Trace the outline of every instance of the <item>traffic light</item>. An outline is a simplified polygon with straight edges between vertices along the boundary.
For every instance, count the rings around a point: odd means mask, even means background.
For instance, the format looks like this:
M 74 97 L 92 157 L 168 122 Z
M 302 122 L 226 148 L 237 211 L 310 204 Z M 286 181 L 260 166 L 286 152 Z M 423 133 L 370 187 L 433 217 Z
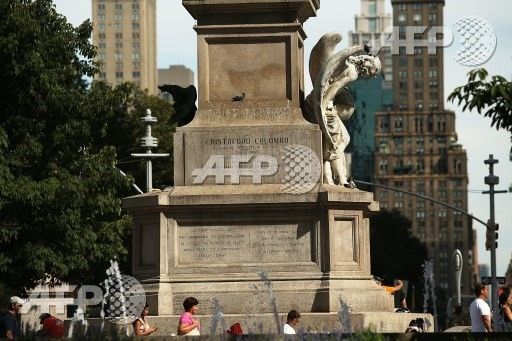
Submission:
M 494 234 L 495 248 L 499 247 L 497 242 L 498 236 L 499 224 L 495 223 L 494 222 L 494 226 L 492 226 L 489 220 L 488 223 L 486 231 L 486 240 L 485 244 L 486 250 L 490 250 L 492 241 L 493 234 Z

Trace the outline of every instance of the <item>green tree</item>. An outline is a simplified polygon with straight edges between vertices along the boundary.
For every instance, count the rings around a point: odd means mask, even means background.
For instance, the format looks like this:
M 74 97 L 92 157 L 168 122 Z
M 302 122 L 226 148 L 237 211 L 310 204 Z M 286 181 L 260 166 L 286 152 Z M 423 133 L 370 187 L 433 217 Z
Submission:
M 382 210 L 370 218 L 370 242 L 371 264 L 372 274 L 382 278 L 388 281 L 395 279 L 401 279 L 406 280 L 416 288 L 416 302 L 422 302 L 423 274 L 423 265 L 428 256 L 425 245 L 418 239 L 411 235 L 411 221 L 404 216 L 397 210 Z
M 497 129 L 501 128 L 507 130 L 512 134 L 512 82 L 507 81 L 504 77 L 497 75 L 493 76 L 488 80 L 488 73 L 484 68 L 472 70 L 468 74 L 468 81 L 465 85 L 455 88 L 452 93 L 448 96 L 448 100 L 452 102 L 457 101 L 459 105 L 463 104 L 463 112 L 467 109 L 471 110 L 475 109 L 478 113 L 491 118 L 491 126 L 495 126 Z
M 101 83 L 90 85 L 87 80 L 98 71 L 98 66 L 93 60 L 96 50 L 89 42 L 92 26 L 89 20 L 75 28 L 61 15 L 57 13 L 51 0 L 0 0 L 0 106 L 0 248 L 0 277 L 4 284 L 21 292 L 36 285 L 39 280 L 64 281 L 72 284 L 97 283 L 102 280 L 110 259 L 127 260 L 131 229 L 131 219 L 121 209 L 121 197 L 134 194 L 129 178 L 121 175 L 115 168 L 118 154 L 127 155 L 136 149 L 136 137 L 141 137 L 143 106 L 157 103 L 159 119 L 171 115 L 166 106 L 127 83 L 113 89 Z

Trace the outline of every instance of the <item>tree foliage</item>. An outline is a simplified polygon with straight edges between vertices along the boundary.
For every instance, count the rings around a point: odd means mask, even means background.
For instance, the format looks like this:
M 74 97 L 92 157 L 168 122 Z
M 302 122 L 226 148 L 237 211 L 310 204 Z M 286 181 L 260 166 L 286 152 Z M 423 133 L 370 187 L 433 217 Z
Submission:
M 134 194 L 130 179 L 122 176 L 115 167 L 118 155 L 125 157 L 138 149 L 136 142 L 143 129 L 140 119 L 147 105 L 155 105 L 157 114 L 161 120 L 170 115 L 169 106 L 155 98 L 148 96 L 133 85 L 125 84 L 113 88 L 101 83 L 89 84 L 87 80 L 98 71 L 98 65 L 93 61 L 96 51 L 89 41 L 92 29 L 91 21 L 86 21 L 76 28 L 67 22 L 65 17 L 57 13 L 51 0 L 0 0 L 0 110 L 0 254 L 0 278 L 7 286 L 22 291 L 36 285 L 39 280 L 64 281 L 72 284 L 97 283 L 102 280 L 110 259 L 126 260 L 130 241 L 131 225 L 130 218 L 121 209 L 121 197 Z
M 423 269 L 423 265 L 428 256 L 425 245 L 418 239 L 411 235 L 411 221 L 404 216 L 397 210 L 382 210 L 370 218 L 370 242 L 371 264 L 372 274 L 382 278 L 388 282 L 394 279 L 400 279 L 407 280 L 417 288 L 422 287 Z M 422 293 L 421 290 L 416 290 L 418 299 Z
M 491 118 L 491 126 L 495 126 L 497 129 L 501 128 L 507 130 L 512 134 L 512 82 L 507 81 L 504 77 L 497 75 L 493 76 L 488 80 L 488 73 L 484 68 L 472 70 L 468 74 L 468 81 L 465 85 L 455 88 L 448 98 L 449 101 L 457 101 L 459 105 L 463 104 L 462 111 L 467 109 L 471 110 L 475 109 L 478 113 Z

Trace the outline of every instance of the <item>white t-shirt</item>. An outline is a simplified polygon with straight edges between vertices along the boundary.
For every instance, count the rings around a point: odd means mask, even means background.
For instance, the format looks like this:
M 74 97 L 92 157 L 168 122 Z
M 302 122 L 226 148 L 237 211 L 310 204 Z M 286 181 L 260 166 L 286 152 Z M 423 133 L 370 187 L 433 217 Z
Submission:
M 489 316 L 489 320 L 491 317 L 491 313 L 489 305 L 483 300 L 477 297 L 470 305 L 471 327 L 471 332 L 487 332 L 484 324 L 481 317 L 485 315 Z
M 285 325 L 284 323 L 283 329 L 283 333 L 286 334 L 296 334 L 296 333 L 293 327 L 290 325 L 286 323 Z

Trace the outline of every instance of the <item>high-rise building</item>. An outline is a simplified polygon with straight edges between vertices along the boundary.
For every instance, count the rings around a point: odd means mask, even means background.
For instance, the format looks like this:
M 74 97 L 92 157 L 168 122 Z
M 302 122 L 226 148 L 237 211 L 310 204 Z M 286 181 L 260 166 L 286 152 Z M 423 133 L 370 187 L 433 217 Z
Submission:
M 376 42 L 380 42 L 382 35 L 386 36 L 392 32 L 391 14 L 385 12 L 385 0 L 361 0 L 361 13 L 355 16 L 355 31 L 349 31 L 349 46 L 366 43 L 373 48 L 378 48 Z M 384 46 L 377 51 L 382 64 L 382 71 L 387 87 L 391 86 L 390 82 L 392 78 L 392 63 L 390 46 Z
M 92 0 L 93 26 L 93 42 L 98 48 L 98 58 L 102 63 L 101 69 L 95 79 L 104 81 L 113 85 L 126 81 L 134 82 L 143 89 L 147 89 L 150 94 L 157 94 L 156 41 L 156 0 Z
M 382 74 L 372 79 L 360 79 L 350 84 L 350 89 L 354 99 L 355 112 L 346 124 L 351 136 L 351 142 L 347 149 L 351 156 L 351 174 L 355 179 L 367 181 L 373 179 L 375 146 L 374 142 L 375 128 L 375 112 L 381 111 L 391 106 L 393 102 L 393 93 L 391 85 L 392 75 L 392 63 L 390 47 L 385 46 L 376 51 L 382 63 Z M 355 16 L 355 30 L 349 32 L 349 46 L 363 44 L 371 45 L 372 49 L 376 49 L 375 42 L 381 40 L 381 36 L 392 33 L 391 20 L 391 15 L 385 12 L 385 0 L 361 0 L 361 9 L 360 14 Z
M 170 84 L 177 85 L 183 87 L 187 87 L 194 84 L 194 72 L 190 69 L 183 65 L 171 65 L 167 68 L 163 69 L 158 69 L 158 85 Z
M 400 47 L 398 54 L 392 56 L 392 85 L 394 92 L 393 110 L 376 113 L 375 156 L 375 182 L 392 186 L 430 197 L 467 211 L 467 188 L 468 184 L 466 151 L 457 142 L 457 135 L 455 131 L 455 113 L 444 109 L 443 69 L 443 48 L 437 47 L 434 54 L 429 54 L 427 47 L 419 45 L 414 47 L 413 53 L 407 54 L 406 47 Z M 422 199 L 382 189 L 376 189 L 376 196 L 382 208 L 397 209 L 412 221 L 413 234 L 426 244 L 429 256 L 434 262 L 434 268 L 437 285 L 453 293 L 455 289 L 454 271 L 452 257 L 455 249 L 459 249 L 463 255 L 465 265 L 462 277 L 462 289 L 464 293 L 471 293 L 473 267 L 467 265 L 472 263 L 473 231 L 467 217 L 455 211 Z M 406 26 L 443 26 L 444 0 L 392 0 L 394 26 L 398 26 L 399 37 L 393 38 L 406 40 Z M 427 39 L 420 34 L 416 34 L 414 39 Z

